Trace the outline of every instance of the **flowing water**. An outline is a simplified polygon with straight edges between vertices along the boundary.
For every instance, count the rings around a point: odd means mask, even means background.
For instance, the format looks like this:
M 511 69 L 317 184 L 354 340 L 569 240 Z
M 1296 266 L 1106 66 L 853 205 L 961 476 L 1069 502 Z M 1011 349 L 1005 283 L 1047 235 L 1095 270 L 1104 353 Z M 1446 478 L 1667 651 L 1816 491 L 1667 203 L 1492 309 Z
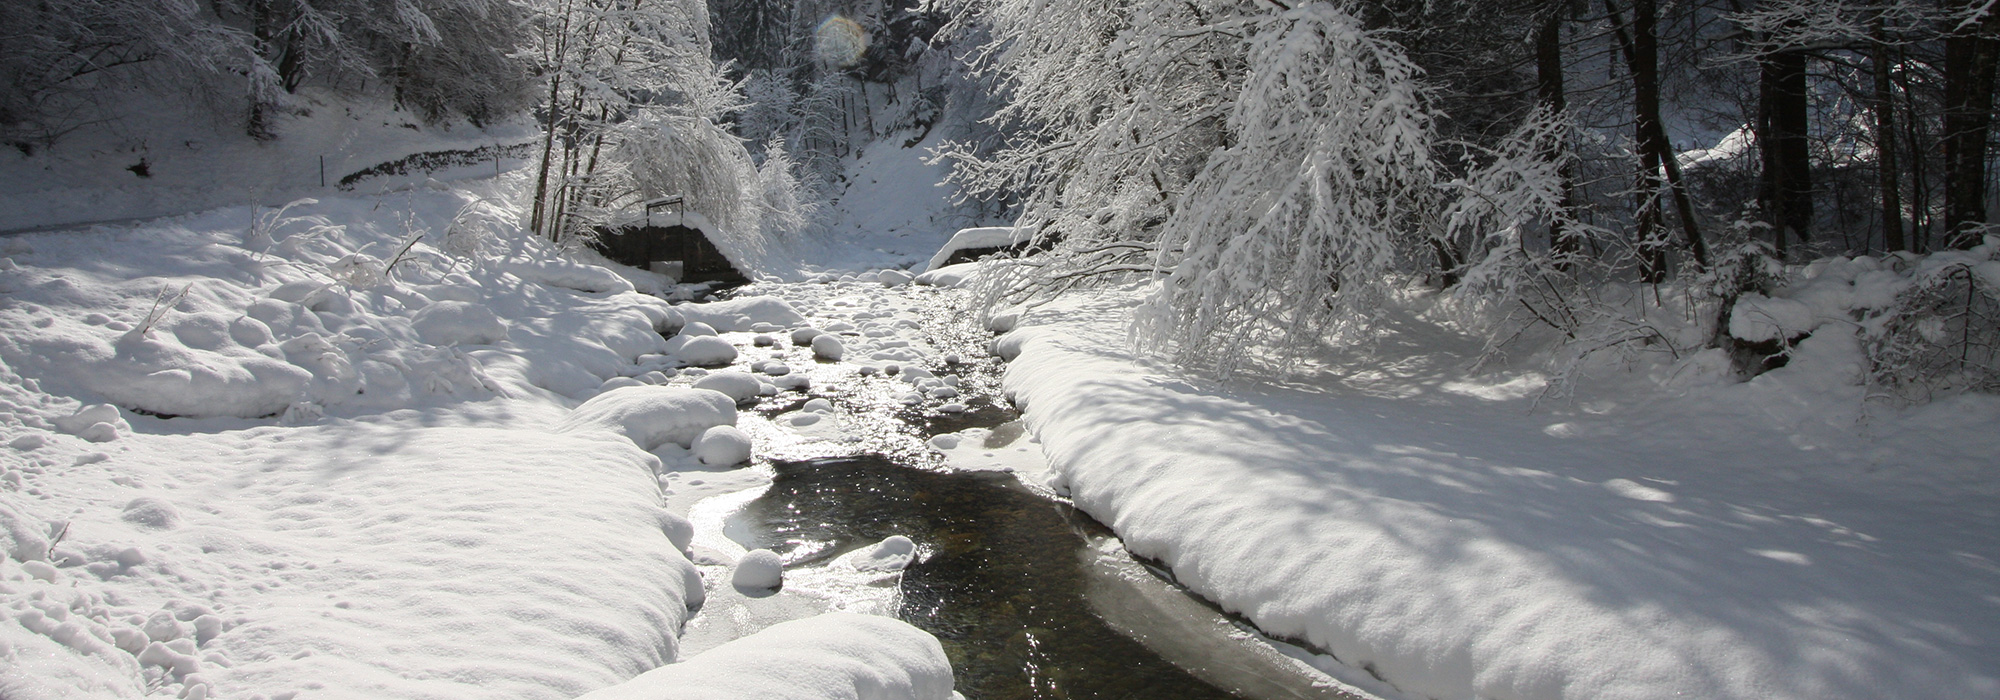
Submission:
M 839 365 L 812 362 L 794 350 L 784 359 L 814 377 L 810 396 L 835 402 L 859 423 L 838 441 L 771 443 L 759 438 L 774 474 L 772 484 L 728 519 L 733 539 L 780 553 L 788 571 L 805 571 L 896 534 L 918 542 L 920 557 L 902 574 L 897 615 L 939 638 L 952 662 L 958 690 L 971 700 L 1088 698 L 1352 698 L 1295 658 L 1306 654 L 1262 638 L 1173 584 L 1166 572 L 1149 567 L 1125 553 L 1113 533 L 1045 488 L 1030 487 L 1008 471 L 952 471 L 922 445 L 925 437 L 984 427 L 988 447 L 1024 439 L 1017 414 L 997 392 L 1002 365 L 980 350 L 988 336 L 942 306 L 925 331 L 930 344 L 967 359 L 962 363 L 934 363 L 930 371 L 959 376 L 966 411 L 947 413 L 895 401 L 898 382 L 885 376 L 860 376 Z M 798 409 L 808 399 L 794 395 L 764 400 L 754 411 L 774 421 Z

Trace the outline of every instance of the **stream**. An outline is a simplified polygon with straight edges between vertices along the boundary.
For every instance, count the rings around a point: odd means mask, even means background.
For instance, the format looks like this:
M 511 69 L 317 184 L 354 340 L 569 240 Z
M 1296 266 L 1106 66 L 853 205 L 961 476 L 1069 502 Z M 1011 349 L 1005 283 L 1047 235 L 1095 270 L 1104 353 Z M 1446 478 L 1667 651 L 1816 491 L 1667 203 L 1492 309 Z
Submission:
M 709 601 L 683 632 L 683 653 L 695 653 L 777 622 L 833 609 L 893 615 L 937 636 L 951 659 L 958 691 L 971 700 L 1066 698 L 1357 698 L 1314 665 L 1325 658 L 1263 635 L 1177 586 L 1168 572 L 1132 557 L 1112 532 L 1044 485 L 1047 465 L 998 387 L 1004 365 L 984 351 L 993 335 L 974 325 L 960 292 L 929 287 L 799 283 L 751 285 L 733 294 L 779 296 L 861 348 L 892 348 L 841 362 L 818 361 L 779 332 L 759 345 L 754 333 L 723 333 L 743 353 L 730 369 L 749 371 L 774 361 L 810 379 L 809 387 L 744 405 L 738 425 L 757 440 L 757 463 L 741 470 L 668 473 L 662 480 L 671 502 L 687 509 L 696 526 L 695 558 L 710 589 Z M 785 586 L 773 595 L 732 591 L 727 567 L 749 549 L 777 552 L 785 563 Z M 900 534 L 917 543 L 917 557 L 900 575 L 861 574 L 840 566 L 840 557 Z M 951 386 L 941 399 L 926 395 L 924 387 Z

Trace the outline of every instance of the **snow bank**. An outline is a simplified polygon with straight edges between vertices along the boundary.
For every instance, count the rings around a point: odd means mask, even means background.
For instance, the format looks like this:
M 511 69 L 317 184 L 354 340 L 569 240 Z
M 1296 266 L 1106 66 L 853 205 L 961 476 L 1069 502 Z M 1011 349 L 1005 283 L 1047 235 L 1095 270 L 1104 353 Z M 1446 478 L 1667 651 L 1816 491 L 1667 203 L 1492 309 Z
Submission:
M 1773 400 L 1757 383 L 1721 387 L 1652 407 L 1634 406 L 1626 393 L 1579 401 L 1586 410 L 1533 410 L 1524 399 L 1467 398 L 1414 380 L 1394 392 L 1218 387 L 1164 373 L 1117 353 L 1129 297 L 1052 304 L 1001 343 L 1019 352 L 1004 380 L 1074 503 L 1117 531 L 1134 553 L 1164 561 L 1179 581 L 1271 633 L 1304 640 L 1332 654 L 1351 678 L 1370 673 L 1411 698 L 1769 698 L 1992 697 L 2000 693 L 2000 613 L 1987 598 L 2000 587 L 2000 523 L 1986 505 L 2000 491 L 1989 468 L 2000 401 L 1974 396 L 1857 434 L 1854 424 L 1781 424 L 1760 412 Z
M 557 432 L 606 431 L 622 435 L 643 450 L 652 450 L 669 442 L 687 448 L 709 428 L 721 425 L 734 425 L 736 418 L 735 400 L 723 393 L 706 389 L 682 388 L 644 385 L 621 387 L 602 393 L 579 406 L 556 428 Z
M 930 258 L 924 269 L 926 273 L 941 270 L 954 253 L 968 249 L 1009 247 L 1031 241 L 1038 230 L 1034 228 L 1020 228 L 1008 226 L 972 228 L 960 230 Z
M 560 288 L 589 293 L 609 293 L 632 292 L 636 288 L 630 281 L 605 267 L 560 260 L 509 260 L 502 263 L 499 268 L 524 280 Z
M 624 443 L 555 435 L 518 425 L 505 429 L 347 423 L 176 436 L 135 435 L 125 439 L 143 451 L 118 451 L 60 474 L 30 474 L 42 496 L 0 488 L 0 531 L 43 529 L 48 521 L 20 522 L 52 498 L 60 504 L 64 537 L 49 559 L 0 558 L 0 612 L 15 621 L 0 624 L 8 664 L 0 683 L 9 698 L 138 696 L 143 683 L 168 696 L 249 697 L 568 697 L 674 659 L 677 631 L 701 592 L 696 570 L 675 547 L 652 480 L 653 457 Z M 78 454 L 68 438 L 39 450 L 50 457 Z
M 716 331 L 727 332 L 745 332 L 753 330 L 754 325 L 766 323 L 783 327 L 790 327 L 803 324 L 806 320 L 790 303 L 773 296 L 751 296 L 706 303 L 683 304 L 675 307 L 690 323 L 699 322 L 706 323 Z
M 622 684 L 584 695 L 580 700 L 949 700 L 954 696 L 951 670 L 940 643 L 930 635 L 906 623 L 884 617 L 843 613 L 830 613 L 771 626 L 759 632 L 715 648 L 682 663 L 661 667 Z

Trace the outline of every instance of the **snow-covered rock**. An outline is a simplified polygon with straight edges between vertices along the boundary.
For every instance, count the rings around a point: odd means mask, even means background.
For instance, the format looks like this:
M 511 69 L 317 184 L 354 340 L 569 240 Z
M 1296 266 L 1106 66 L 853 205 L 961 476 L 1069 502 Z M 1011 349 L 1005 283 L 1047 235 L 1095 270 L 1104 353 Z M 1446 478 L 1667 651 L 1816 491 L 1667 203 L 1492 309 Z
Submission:
M 688 321 L 680 330 L 678 334 L 691 337 L 710 336 L 718 336 L 718 331 L 709 324 L 701 321 Z
M 713 373 L 696 380 L 693 384 L 694 388 L 711 390 L 726 394 L 739 403 L 759 396 L 763 384 L 753 375 L 743 372 L 725 371 Z
M 954 264 L 927 271 L 917 276 L 914 281 L 919 284 L 943 287 L 957 287 L 962 286 L 975 277 L 981 268 L 980 264 L 975 262 Z
M 411 320 L 412 327 L 426 343 L 443 346 L 466 344 L 483 345 L 497 343 L 507 338 L 506 325 L 485 305 L 456 301 L 436 301 L 415 312 Z
M 773 590 L 781 587 L 783 582 L 783 564 L 780 556 L 767 549 L 758 549 L 749 552 L 739 559 L 731 575 L 731 582 L 734 587 L 745 592 L 757 592 Z
M 876 274 L 878 283 L 886 287 L 895 287 L 910 283 L 914 277 L 911 273 L 901 270 L 883 270 Z
M 749 435 L 732 426 L 719 425 L 707 429 L 694 441 L 690 448 L 692 453 L 702 464 L 713 467 L 724 467 L 737 465 L 748 461 L 753 453 L 753 442 Z
M 752 296 L 705 303 L 684 304 L 676 307 L 691 322 L 703 322 L 722 332 L 740 332 L 753 331 L 758 324 L 769 324 L 781 327 L 795 326 L 804 323 L 804 317 L 788 302 L 773 296 Z
M 934 637 L 907 623 L 885 617 L 847 613 L 830 613 L 782 623 L 720 646 L 682 662 L 657 668 L 622 684 L 583 695 L 579 700 L 952 700 L 953 673 L 941 645 Z
M 811 327 L 802 327 L 792 331 L 790 336 L 792 341 L 795 345 L 809 345 L 816 338 L 825 334 L 825 332 L 817 328 Z
M 668 443 L 688 447 L 710 427 L 734 424 L 737 416 L 734 398 L 720 392 L 702 389 L 652 386 L 648 385 L 617 388 L 592 398 L 576 408 L 557 427 L 557 432 L 574 433 L 591 430 L 608 431 L 625 437 L 644 450 L 651 450 Z
M 1742 340 L 1756 342 L 1791 339 L 1808 332 L 1815 326 L 1816 314 L 1811 305 L 1791 299 L 1772 298 L 1752 293 L 1739 299 L 1730 314 L 1728 325 L 1730 335 Z
M 674 357 L 690 365 L 707 367 L 726 365 L 735 361 L 739 354 L 737 349 L 727 341 L 717 336 L 697 336 L 689 339 L 673 353 Z
M 839 338 L 831 334 L 822 334 L 811 339 L 811 347 L 814 354 L 818 358 L 835 361 L 842 359 L 845 351 L 844 346 Z

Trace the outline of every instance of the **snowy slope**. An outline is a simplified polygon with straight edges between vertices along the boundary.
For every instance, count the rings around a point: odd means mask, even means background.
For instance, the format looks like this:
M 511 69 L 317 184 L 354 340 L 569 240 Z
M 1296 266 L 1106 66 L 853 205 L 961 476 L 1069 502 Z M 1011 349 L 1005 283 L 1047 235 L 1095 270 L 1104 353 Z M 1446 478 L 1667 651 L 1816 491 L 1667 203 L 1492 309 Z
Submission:
M 479 149 L 528 143 L 537 130 L 524 118 L 483 129 L 460 122 L 429 127 L 410 114 L 370 100 L 349 100 L 307 87 L 298 96 L 304 114 L 281 114 L 274 122 L 275 139 L 263 142 L 252 139 L 233 121 L 185 115 L 170 119 L 162 115 L 176 107 L 149 99 L 134 99 L 124 106 L 128 118 L 71 133 L 51 149 L 25 154 L 15 149 L 0 150 L 0 232 L 74 224 L 165 216 L 249 203 L 276 206 L 300 197 L 337 195 L 341 178 L 378 165 L 424 152 Z M 493 175 L 497 166 L 508 171 L 523 165 L 518 154 L 442 171 L 366 178 L 354 184 L 357 191 L 376 192 L 423 183 L 429 176 L 444 180 Z
M 969 209 L 954 203 L 957 187 L 944 183 L 950 164 L 930 164 L 930 150 L 942 143 L 941 128 L 920 143 L 906 145 L 915 132 L 894 135 L 868 145 L 845 162 L 844 179 L 825 217 L 824 252 L 808 257 L 807 261 L 826 268 L 859 270 L 882 266 L 909 267 L 924 262 L 959 229 L 993 222 L 975 221 Z
M 1858 390 L 1830 391 L 1821 377 L 1778 370 L 1747 384 L 1710 386 L 1676 397 L 1632 386 L 1604 386 L 1569 406 L 1535 405 L 1540 375 L 1464 376 L 1462 358 L 1384 356 L 1369 372 L 1284 388 L 1213 385 L 1134 360 L 1122 347 L 1128 296 L 1111 295 L 1039 308 L 996 348 L 1013 357 L 1006 382 L 1075 503 L 1115 529 L 1133 552 L 1165 561 L 1182 583 L 1277 635 L 1300 638 L 1411 698 L 1807 698 L 1992 697 L 2000 693 L 2000 564 L 2000 484 L 1989 468 L 2000 439 L 2000 399 L 1971 395 L 1860 425 L 1841 401 L 1859 401 Z

